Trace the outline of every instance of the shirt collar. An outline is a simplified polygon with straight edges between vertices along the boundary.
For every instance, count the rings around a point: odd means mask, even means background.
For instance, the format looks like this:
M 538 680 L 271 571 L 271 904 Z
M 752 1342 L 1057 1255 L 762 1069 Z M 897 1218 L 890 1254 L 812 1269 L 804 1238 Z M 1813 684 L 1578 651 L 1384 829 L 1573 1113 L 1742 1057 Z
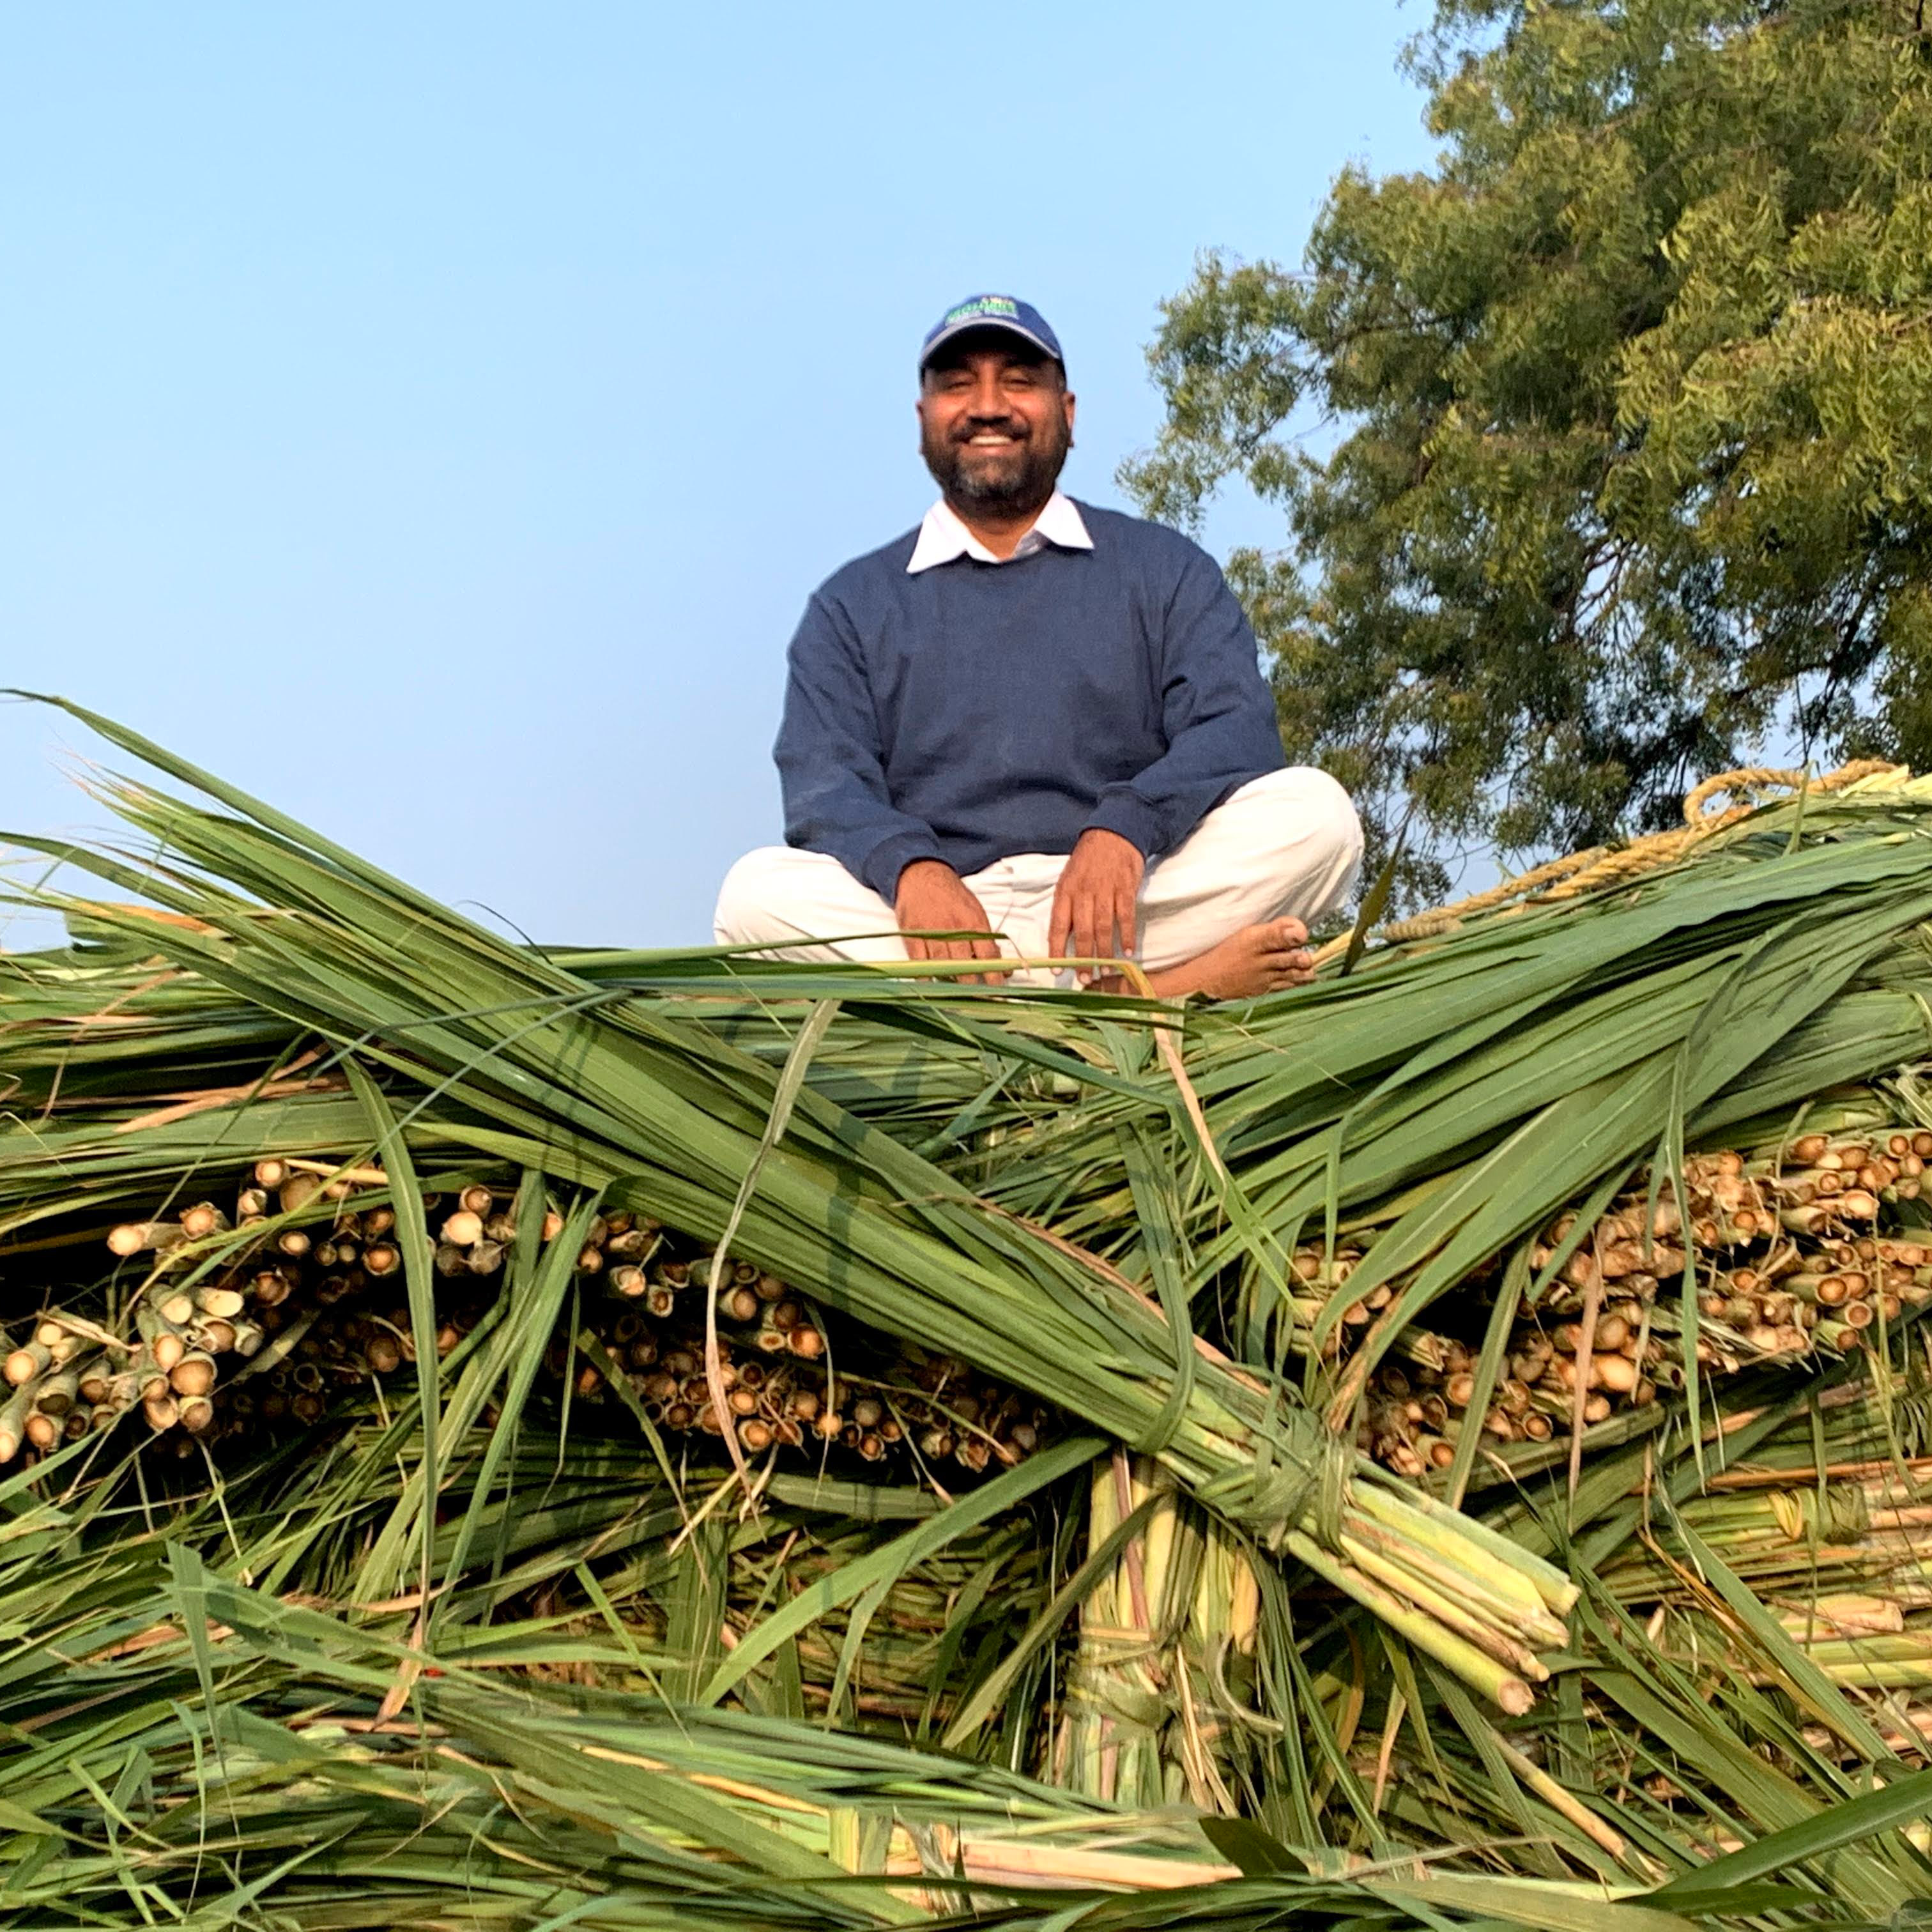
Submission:
M 913 553 L 906 567 L 907 574 L 916 574 L 964 556 L 983 563 L 998 564 L 1030 555 L 1049 544 L 1064 549 L 1092 550 L 1093 544 L 1078 508 L 1071 498 L 1056 489 L 1008 560 L 998 557 L 981 542 L 943 500 L 933 506 L 922 520 Z

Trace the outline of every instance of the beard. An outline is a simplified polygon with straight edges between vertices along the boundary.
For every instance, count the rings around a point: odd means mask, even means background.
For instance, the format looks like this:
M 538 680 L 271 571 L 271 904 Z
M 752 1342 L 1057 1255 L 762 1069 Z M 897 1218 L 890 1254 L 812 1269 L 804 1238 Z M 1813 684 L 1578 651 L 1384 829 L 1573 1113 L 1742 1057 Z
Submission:
M 964 426 L 955 436 L 923 433 L 921 452 L 929 472 L 948 501 L 959 508 L 1012 516 L 1039 509 L 1050 497 L 1072 443 L 1070 434 L 1063 414 L 1036 434 L 1028 436 L 1023 422 L 1010 424 L 1023 438 L 998 449 L 971 448 L 968 439 L 990 426 L 982 420 Z

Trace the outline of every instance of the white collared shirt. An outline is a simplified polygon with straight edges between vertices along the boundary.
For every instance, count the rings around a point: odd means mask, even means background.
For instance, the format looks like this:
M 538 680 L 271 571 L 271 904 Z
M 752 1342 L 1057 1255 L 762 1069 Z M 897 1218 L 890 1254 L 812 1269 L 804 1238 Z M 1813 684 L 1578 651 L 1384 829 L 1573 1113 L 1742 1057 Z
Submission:
M 917 574 L 964 555 L 982 563 L 998 564 L 1028 556 L 1050 544 L 1064 549 L 1091 550 L 1094 544 L 1077 506 L 1069 496 L 1056 489 L 1009 558 L 999 558 L 980 541 L 943 500 L 934 505 L 922 520 L 914 550 L 906 567 L 907 574 Z

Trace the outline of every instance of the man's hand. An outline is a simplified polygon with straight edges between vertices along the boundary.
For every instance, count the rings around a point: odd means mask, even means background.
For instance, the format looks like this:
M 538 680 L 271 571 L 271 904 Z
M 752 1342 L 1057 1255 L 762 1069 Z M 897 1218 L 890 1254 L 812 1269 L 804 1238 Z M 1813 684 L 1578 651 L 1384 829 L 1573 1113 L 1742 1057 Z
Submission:
M 1131 955 L 1137 942 L 1137 896 L 1145 870 L 1145 860 L 1130 841 L 1111 831 L 1095 828 L 1083 832 L 1060 876 L 1051 916 L 1050 945 L 1053 956 L 1124 959 Z M 1082 974 L 1083 982 L 1096 976 L 1090 970 Z
M 997 959 L 1000 956 L 986 911 L 979 900 L 952 868 L 938 860 L 914 860 L 902 870 L 896 888 L 895 914 L 912 959 Z M 924 938 L 920 933 L 961 932 L 982 936 L 958 939 Z M 1005 974 L 990 972 L 983 976 L 990 983 L 1004 983 Z M 965 983 L 978 983 L 979 976 L 964 976 Z

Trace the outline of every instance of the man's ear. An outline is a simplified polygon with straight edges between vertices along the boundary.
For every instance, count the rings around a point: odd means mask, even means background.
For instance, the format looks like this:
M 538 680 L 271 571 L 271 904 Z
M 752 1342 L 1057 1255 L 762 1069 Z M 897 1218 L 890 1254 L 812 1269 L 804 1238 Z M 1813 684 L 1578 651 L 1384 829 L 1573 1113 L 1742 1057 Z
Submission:
M 1076 397 L 1070 390 L 1063 395 L 1069 442 L 1069 447 L 1072 447 L 1076 408 Z

